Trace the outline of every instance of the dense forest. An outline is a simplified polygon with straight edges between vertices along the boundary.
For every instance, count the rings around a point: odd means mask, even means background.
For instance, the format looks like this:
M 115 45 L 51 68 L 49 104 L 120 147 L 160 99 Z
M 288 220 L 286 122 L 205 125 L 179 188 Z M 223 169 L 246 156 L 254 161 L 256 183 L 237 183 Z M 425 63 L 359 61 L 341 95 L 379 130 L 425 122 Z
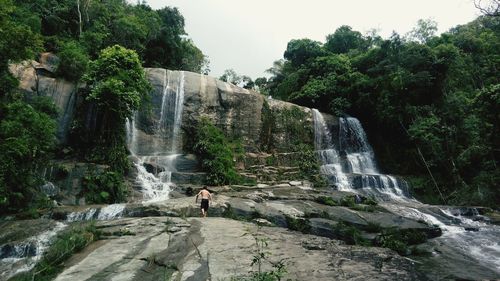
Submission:
M 427 202 L 439 204 L 478 204 L 494 206 L 500 201 L 500 171 L 498 167 L 500 154 L 500 88 L 498 70 L 500 66 L 500 18 L 496 16 L 481 16 L 473 22 L 455 27 L 439 36 L 434 35 L 437 29 L 436 23 L 430 20 L 420 20 L 415 28 L 404 36 L 394 33 L 389 39 L 383 39 L 374 32 L 364 35 L 348 26 L 341 26 L 322 43 L 308 39 L 290 40 L 284 54 L 284 60 L 276 61 L 268 71 L 272 75 L 270 79 L 259 78 L 254 81 L 262 92 L 277 98 L 337 115 L 351 115 L 360 119 L 367 131 L 370 142 L 374 147 L 381 168 L 387 172 L 402 174 L 409 180 L 416 196 Z
M 81 116 L 76 117 L 72 138 L 75 156 L 83 160 L 110 165 L 111 169 L 107 173 L 91 179 L 90 187 L 103 186 L 112 190 L 95 190 L 98 196 L 90 202 L 114 202 L 123 197 L 122 187 L 123 175 L 129 166 L 123 126 L 126 117 L 130 117 L 133 111 L 140 107 L 143 95 L 150 90 L 142 67 L 159 67 L 197 72 L 208 72 L 208 60 L 186 35 L 184 28 L 184 18 L 176 8 L 166 7 L 155 11 L 143 2 L 132 5 L 123 0 L 96 1 L 86 0 L 42 0 L 15 1 L 9 0 L 0 0 L 0 201 L 1 213 L 17 211 L 30 206 L 42 206 L 48 202 L 46 196 L 38 196 L 36 190 L 43 182 L 39 174 L 46 161 L 54 157 L 63 148 L 58 146 L 55 137 L 57 110 L 49 98 L 35 97 L 29 98 L 16 92 L 18 82 L 8 70 L 8 64 L 35 58 L 42 52 L 54 52 L 60 59 L 56 75 L 70 81 L 85 83 L 87 87 L 80 92 L 84 100 L 80 113 L 92 106 L 97 110 L 96 117 L 101 126 L 94 128 L 82 127 L 78 121 Z

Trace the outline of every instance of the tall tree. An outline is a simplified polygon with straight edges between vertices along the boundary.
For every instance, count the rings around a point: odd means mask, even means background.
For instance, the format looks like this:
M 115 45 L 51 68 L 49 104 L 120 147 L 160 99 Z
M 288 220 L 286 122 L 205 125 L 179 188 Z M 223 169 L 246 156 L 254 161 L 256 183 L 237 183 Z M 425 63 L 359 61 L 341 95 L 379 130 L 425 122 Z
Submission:
M 85 79 L 90 90 L 87 100 L 95 103 L 97 107 L 99 126 L 94 129 L 94 148 L 91 157 L 98 161 L 110 164 L 116 170 L 122 172 L 126 171 L 128 167 L 127 153 L 125 139 L 125 124 L 126 118 L 130 118 L 134 111 L 138 109 L 150 89 L 150 85 L 146 77 L 138 56 L 136 52 L 117 45 L 102 50 L 97 60 L 91 63 L 89 72 Z

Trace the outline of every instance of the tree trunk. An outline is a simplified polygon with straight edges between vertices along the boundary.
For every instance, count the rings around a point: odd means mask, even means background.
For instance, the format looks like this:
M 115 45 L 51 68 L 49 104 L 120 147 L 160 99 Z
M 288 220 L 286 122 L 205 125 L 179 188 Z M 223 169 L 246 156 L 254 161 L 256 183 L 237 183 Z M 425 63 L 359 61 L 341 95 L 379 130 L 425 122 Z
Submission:
M 82 17 L 80 9 L 80 0 L 77 0 L 77 8 L 79 20 L 79 37 L 81 37 L 82 33 Z

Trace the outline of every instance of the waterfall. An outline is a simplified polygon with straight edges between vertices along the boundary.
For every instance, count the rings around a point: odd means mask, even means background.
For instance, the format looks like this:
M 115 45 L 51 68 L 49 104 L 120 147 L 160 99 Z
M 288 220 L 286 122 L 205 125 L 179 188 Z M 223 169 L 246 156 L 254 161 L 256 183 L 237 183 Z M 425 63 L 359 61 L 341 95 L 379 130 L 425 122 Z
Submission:
M 384 200 L 381 205 L 391 212 L 410 219 L 423 221 L 430 225 L 438 226 L 443 232 L 442 236 L 433 239 L 442 247 L 448 248 L 459 254 L 470 258 L 500 274 L 500 239 L 498 235 L 500 227 L 482 221 L 476 209 L 470 217 L 461 216 L 459 211 L 450 211 L 450 208 L 443 207 L 429 206 L 409 197 L 408 186 L 405 181 L 390 175 L 379 174 L 373 151 L 369 144 L 365 133 L 360 123 L 355 117 L 339 118 L 338 138 L 334 138 L 323 117 L 319 111 L 313 109 L 313 116 L 315 136 L 315 148 L 322 164 L 320 172 L 335 184 L 339 190 L 365 193 Z M 340 178 L 348 178 L 347 182 L 341 182 Z M 337 144 L 333 143 L 333 139 L 337 140 Z
M 349 190 L 349 183 L 347 178 L 342 169 L 339 155 L 334 147 L 331 133 L 321 113 L 317 109 L 313 109 L 314 131 L 315 135 L 314 142 L 316 152 L 321 161 L 320 172 L 324 175 L 331 181 L 332 181 L 338 186 L 339 190 Z
M 72 212 L 67 215 L 66 220 L 68 222 L 86 221 L 93 220 L 111 220 L 119 218 L 123 216 L 125 210 L 126 204 L 112 204 L 103 207 L 99 209 L 100 208 L 89 208 L 82 211 Z
M 56 222 L 56 225 L 51 229 L 29 238 L 15 245 L 3 245 L 0 249 L 0 280 L 7 280 L 17 274 L 31 270 L 42 257 L 45 252 L 56 235 L 68 225 L 60 222 Z
M 140 129 L 137 123 L 140 116 L 137 112 L 132 119 L 127 120 L 127 140 L 129 149 L 135 158 L 134 164 L 137 170 L 136 182 L 141 188 L 144 202 L 155 202 L 165 200 L 169 198 L 169 194 L 173 185 L 171 181 L 171 174 L 176 171 L 175 166 L 176 159 L 179 155 L 180 134 L 180 130 L 182 123 L 182 115 L 184 99 L 184 72 L 175 72 L 166 70 L 164 74 L 161 104 L 157 117 L 153 117 L 156 121 L 152 135 L 149 135 Z
M 317 110 L 313 109 L 313 115 L 315 139 L 315 149 L 321 162 L 320 172 L 324 175 L 342 191 L 355 191 L 356 188 L 365 190 L 366 192 L 379 197 L 400 198 L 405 194 L 401 185 L 407 185 L 403 180 L 398 180 L 392 176 L 380 174 L 377 168 L 373 151 L 367 140 L 366 134 L 363 129 L 358 119 L 351 117 L 340 117 L 339 122 L 338 137 L 334 138 L 324 119 L 323 115 Z M 338 151 L 333 140 L 338 140 L 337 146 Z

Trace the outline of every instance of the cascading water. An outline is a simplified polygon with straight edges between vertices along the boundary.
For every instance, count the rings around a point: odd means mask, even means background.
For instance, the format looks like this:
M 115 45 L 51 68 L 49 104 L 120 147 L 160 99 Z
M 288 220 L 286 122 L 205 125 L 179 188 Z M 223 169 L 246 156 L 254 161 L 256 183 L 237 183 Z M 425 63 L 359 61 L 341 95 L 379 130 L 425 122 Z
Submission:
M 184 97 L 184 72 L 179 72 L 174 75 L 174 72 L 166 70 L 164 75 L 162 96 L 161 101 L 161 107 L 158 113 L 157 123 L 153 131 L 152 140 L 147 145 L 139 141 L 140 137 L 146 135 L 144 132 L 139 129 L 136 123 L 138 119 L 138 113 L 132 119 L 127 121 L 127 126 L 128 147 L 132 154 L 136 157 L 135 164 L 138 173 L 136 180 L 137 184 L 140 185 L 144 202 L 155 202 L 168 199 L 172 184 L 171 179 L 171 175 L 175 170 L 175 163 L 179 150 L 180 128 L 181 128 Z
M 364 131 L 359 121 L 353 117 L 339 118 L 338 143 L 333 142 L 333 135 L 320 112 L 313 108 L 313 116 L 315 132 L 315 147 L 322 165 L 320 171 L 342 191 L 361 192 L 385 200 L 381 205 L 392 212 L 411 219 L 424 221 L 430 225 L 435 225 L 441 228 L 443 235 L 434 239 L 439 244 L 444 245 L 461 256 L 468 256 L 483 266 L 491 269 L 500 275 L 500 227 L 481 221 L 476 221 L 470 218 L 455 214 L 447 208 L 426 205 L 408 196 L 408 186 L 406 182 L 393 176 L 380 174 L 377 168 L 373 151 L 368 142 Z M 471 216 L 477 218 L 481 216 Z
M 374 158 L 374 153 L 367 140 L 366 135 L 359 121 L 355 118 L 350 117 L 344 118 L 339 118 L 338 151 L 333 141 L 333 136 L 324 119 L 323 115 L 317 110 L 313 109 L 313 114 L 315 138 L 315 148 L 321 161 L 321 173 L 334 183 L 340 191 L 354 191 L 355 187 L 363 188 L 377 196 L 383 195 L 393 197 L 402 195 L 403 191 L 400 183 L 403 180 L 398 180 L 392 176 L 379 174 Z M 405 182 L 401 184 L 405 187 Z
M 84 221 L 93 220 L 110 220 L 122 217 L 125 210 L 126 204 L 112 204 L 101 208 L 89 208 L 83 211 L 77 212 L 73 212 L 67 215 L 66 220 L 68 222 Z
M 0 249 L 0 280 L 7 280 L 14 275 L 31 270 L 42 257 L 53 239 L 58 233 L 66 227 L 66 224 L 57 222 L 55 226 L 51 229 L 41 233 L 15 245 L 3 245 Z
M 321 165 L 320 169 L 322 174 L 326 176 L 338 186 L 339 190 L 349 190 L 349 183 L 347 178 L 343 171 L 338 153 L 334 147 L 331 133 L 321 113 L 317 110 L 313 109 L 314 128 L 315 136 L 314 145 L 315 143 L 315 149 L 321 161 Z

